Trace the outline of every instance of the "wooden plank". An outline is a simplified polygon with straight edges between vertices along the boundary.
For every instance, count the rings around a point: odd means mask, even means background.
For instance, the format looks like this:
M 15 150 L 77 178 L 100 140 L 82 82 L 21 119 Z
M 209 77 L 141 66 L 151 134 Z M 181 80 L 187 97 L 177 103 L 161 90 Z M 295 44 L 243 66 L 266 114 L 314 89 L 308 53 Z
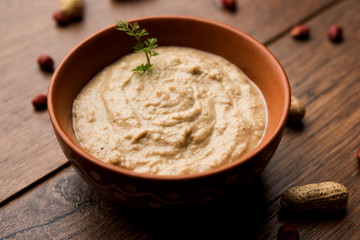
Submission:
M 296 226 L 301 233 L 301 239 L 360 239 L 360 211 L 359 207 L 360 191 L 358 187 L 360 183 L 359 162 L 356 157 L 357 150 L 360 146 L 360 111 L 359 107 L 360 99 L 360 73 L 358 69 L 360 58 L 360 35 L 358 30 L 360 19 L 358 12 L 360 8 L 360 1 L 352 0 L 342 3 L 308 22 L 311 29 L 311 38 L 306 41 L 296 41 L 289 36 L 285 36 L 268 47 L 276 55 L 287 72 L 292 88 L 292 94 L 302 99 L 307 107 L 306 117 L 302 128 L 296 129 L 288 128 L 281 144 L 281 148 L 262 176 L 266 179 L 267 186 L 271 186 L 267 193 L 274 198 L 275 204 L 269 207 L 274 214 L 269 220 L 260 237 L 264 239 L 275 239 L 278 227 L 284 223 L 290 223 Z M 303 216 L 299 216 L 278 212 L 280 207 L 279 201 L 280 193 L 289 187 L 328 180 L 339 182 L 345 185 L 351 194 L 346 213 Z M 338 24 L 344 28 L 344 41 L 338 44 L 334 44 L 327 39 L 327 30 L 333 24 Z
M 0 24 L 0 71 L 2 75 L 0 83 L 0 148 L 2 153 L 0 159 L 0 203 L 17 192 L 65 164 L 66 160 L 56 142 L 48 116 L 46 112 L 34 112 L 31 103 L 32 97 L 39 93 L 46 93 L 51 75 L 41 72 L 38 68 L 36 61 L 37 57 L 43 53 L 53 55 L 56 66 L 66 54 L 78 43 L 86 37 L 104 27 L 114 23 L 119 18 L 125 19 L 158 14 L 174 14 L 191 15 L 210 18 L 230 24 L 252 34 L 261 41 L 265 42 L 283 31 L 293 24 L 336 2 L 335 0 L 301 1 L 292 0 L 260 1 L 238 1 L 239 7 L 237 13 L 231 13 L 222 9 L 218 1 L 169 1 L 165 0 L 153 1 L 103 1 L 87 0 L 84 20 L 64 28 L 58 28 L 52 18 L 53 12 L 59 8 L 58 2 L 38 0 L 29 1 L 21 0 L 16 1 L 2 0 L 0 6 L 2 14 Z
M 67 169 L 59 174 L 53 179 L 39 186 L 19 199 L 8 205 L 0 211 L 0 239 L 30 239 L 34 237 L 41 239 L 172 239 L 213 239 L 217 237 L 221 239 L 241 239 L 260 230 L 266 216 L 264 205 L 264 191 L 261 181 L 256 181 L 249 186 L 246 192 L 239 191 L 225 199 L 221 199 L 214 205 L 204 205 L 197 208 L 187 209 L 179 209 L 171 211 L 155 212 L 138 211 L 121 207 L 107 200 L 87 185 L 73 169 Z

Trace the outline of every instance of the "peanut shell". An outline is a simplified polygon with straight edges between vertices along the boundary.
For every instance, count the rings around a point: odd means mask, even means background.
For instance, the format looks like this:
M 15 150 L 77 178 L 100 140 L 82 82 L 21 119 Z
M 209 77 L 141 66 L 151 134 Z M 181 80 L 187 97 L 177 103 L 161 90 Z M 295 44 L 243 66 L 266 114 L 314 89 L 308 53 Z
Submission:
M 83 0 L 60 0 L 60 9 L 64 14 L 66 17 L 70 19 L 74 19 L 81 18 L 83 14 L 84 3 Z
M 327 182 L 317 183 L 313 184 L 309 184 L 301 186 L 297 186 L 286 190 L 282 195 L 280 201 L 281 205 L 287 208 L 297 212 L 308 211 L 336 211 L 340 210 L 345 209 L 348 201 L 349 194 L 347 188 L 343 185 L 339 183 L 329 181 Z
M 300 99 L 294 96 L 291 96 L 291 102 L 289 114 L 288 119 L 288 121 L 292 121 L 292 122 L 296 121 L 300 121 L 304 118 L 305 114 L 306 111 L 305 106 Z

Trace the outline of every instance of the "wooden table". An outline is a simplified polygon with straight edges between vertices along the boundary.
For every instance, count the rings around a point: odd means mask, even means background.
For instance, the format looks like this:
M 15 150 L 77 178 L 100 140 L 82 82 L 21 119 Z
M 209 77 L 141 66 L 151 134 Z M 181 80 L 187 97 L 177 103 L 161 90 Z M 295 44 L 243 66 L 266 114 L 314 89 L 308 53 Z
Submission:
M 188 0 L 108 1 L 86 0 L 85 16 L 81 21 L 62 28 L 57 26 L 52 18 L 53 12 L 59 9 L 58 1 L 32 0 L 1 0 L 0 5 L 0 74 L 1 108 L 0 121 L 0 239 L 204 239 L 208 238 L 227 239 L 276 239 L 278 228 L 285 223 L 290 223 L 297 227 L 302 239 L 360 239 L 360 168 L 356 153 L 360 145 L 360 0 L 337 1 L 333 0 L 237 0 L 238 8 L 235 13 L 224 10 L 218 0 Z M 293 94 L 303 100 L 307 107 L 307 113 L 302 125 L 287 127 L 282 141 L 273 159 L 261 175 L 245 189 L 240 190 L 213 203 L 194 209 L 186 209 L 163 212 L 144 212 L 123 208 L 109 201 L 94 191 L 82 180 L 68 163 L 56 141 L 47 112 L 35 112 L 31 104 L 32 97 L 39 93 L 46 93 L 51 75 L 40 71 L 35 60 L 41 53 L 52 54 L 57 65 L 71 49 L 84 38 L 118 20 L 159 14 L 173 14 L 190 15 L 209 18 L 226 23 L 242 30 L 253 36 L 268 47 L 280 61 L 288 75 Z M 279 201 L 281 193 L 290 186 L 330 180 L 344 184 L 351 194 L 345 213 L 294 215 L 282 211 Z M 311 29 L 311 37 L 305 41 L 294 40 L 289 34 L 292 26 L 299 23 L 307 23 Z M 340 24 L 344 30 L 344 40 L 337 45 L 327 40 L 327 30 L 333 24 Z

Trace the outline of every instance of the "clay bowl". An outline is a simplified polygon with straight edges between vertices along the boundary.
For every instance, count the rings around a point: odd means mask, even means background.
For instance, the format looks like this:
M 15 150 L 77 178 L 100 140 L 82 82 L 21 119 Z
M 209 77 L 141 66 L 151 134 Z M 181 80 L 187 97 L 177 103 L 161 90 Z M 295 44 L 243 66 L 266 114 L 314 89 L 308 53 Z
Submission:
M 147 29 L 153 37 L 157 37 L 159 45 L 182 46 L 190 47 L 213 53 L 222 56 L 236 65 L 251 79 L 255 82 L 262 92 L 266 100 L 268 111 L 268 124 L 264 138 L 257 148 L 242 158 L 232 163 L 210 171 L 196 174 L 172 176 L 158 176 L 137 173 L 105 163 L 90 155 L 81 148 L 74 134 L 72 123 L 72 105 L 75 98 L 84 86 L 101 70 L 121 57 L 133 51 L 134 39 L 115 29 L 115 25 L 100 31 L 80 43 L 66 56 L 53 75 L 48 92 L 48 102 L 49 114 L 59 143 L 65 155 L 82 178 L 97 191 L 112 200 L 126 206 L 144 209 L 164 208 L 209 202 L 217 196 L 249 183 L 253 177 L 258 175 L 267 165 L 275 152 L 281 139 L 287 116 L 290 102 L 290 89 L 286 75 L 276 58 L 262 45 L 256 40 L 239 30 L 224 24 L 210 20 L 185 16 L 155 16 L 131 20 L 138 22 L 140 26 Z

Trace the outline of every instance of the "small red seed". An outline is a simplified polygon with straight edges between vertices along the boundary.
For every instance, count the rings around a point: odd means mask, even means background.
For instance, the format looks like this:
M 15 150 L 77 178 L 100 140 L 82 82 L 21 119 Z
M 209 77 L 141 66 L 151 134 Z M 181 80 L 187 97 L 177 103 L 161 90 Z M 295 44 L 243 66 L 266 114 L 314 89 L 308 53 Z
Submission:
M 237 0 L 222 0 L 222 3 L 223 7 L 231 11 L 235 11 L 237 6 L 236 1 Z
M 44 94 L 40 94 L 36 95 L 32 100 L 32 103 L 35 109 L 38 110 L 43 110 L 47 108 L 47 96 Z
M 299 240 L 300 238 L 298 231 L 293 225 L 289 224 L 285 224 L 281 226 L 278 231 L 278 235 L 277 240 Z
M 304 24 L 300 25 L 298 25 L 292 28 L 291 32 L 291 36 L 297 39 L 303 40 L 308 38 L 310 33 L 310 29 L 308 25 Z
M 44 55 L 40 55 L 37 60 L 38 63 L 40 68 L 44 71 L 51 72 L 54 70 L 54 62 L 52 58 L 48 55 L 42 54 Z
M 69 21 L 69 20 L 63 12 L 59 10 L 60 11 L 56 11 L 53 15 L 54 20 L 57 22 L 58 26 L 64 26 L 68 25 Z
M 341 42 L 342 40 L 343 31 L 341 27 L 338 25 L 333 25 L 329 28 L 328 32 L 328 36 L 329 40 L 331 40 L 333 42 Z

